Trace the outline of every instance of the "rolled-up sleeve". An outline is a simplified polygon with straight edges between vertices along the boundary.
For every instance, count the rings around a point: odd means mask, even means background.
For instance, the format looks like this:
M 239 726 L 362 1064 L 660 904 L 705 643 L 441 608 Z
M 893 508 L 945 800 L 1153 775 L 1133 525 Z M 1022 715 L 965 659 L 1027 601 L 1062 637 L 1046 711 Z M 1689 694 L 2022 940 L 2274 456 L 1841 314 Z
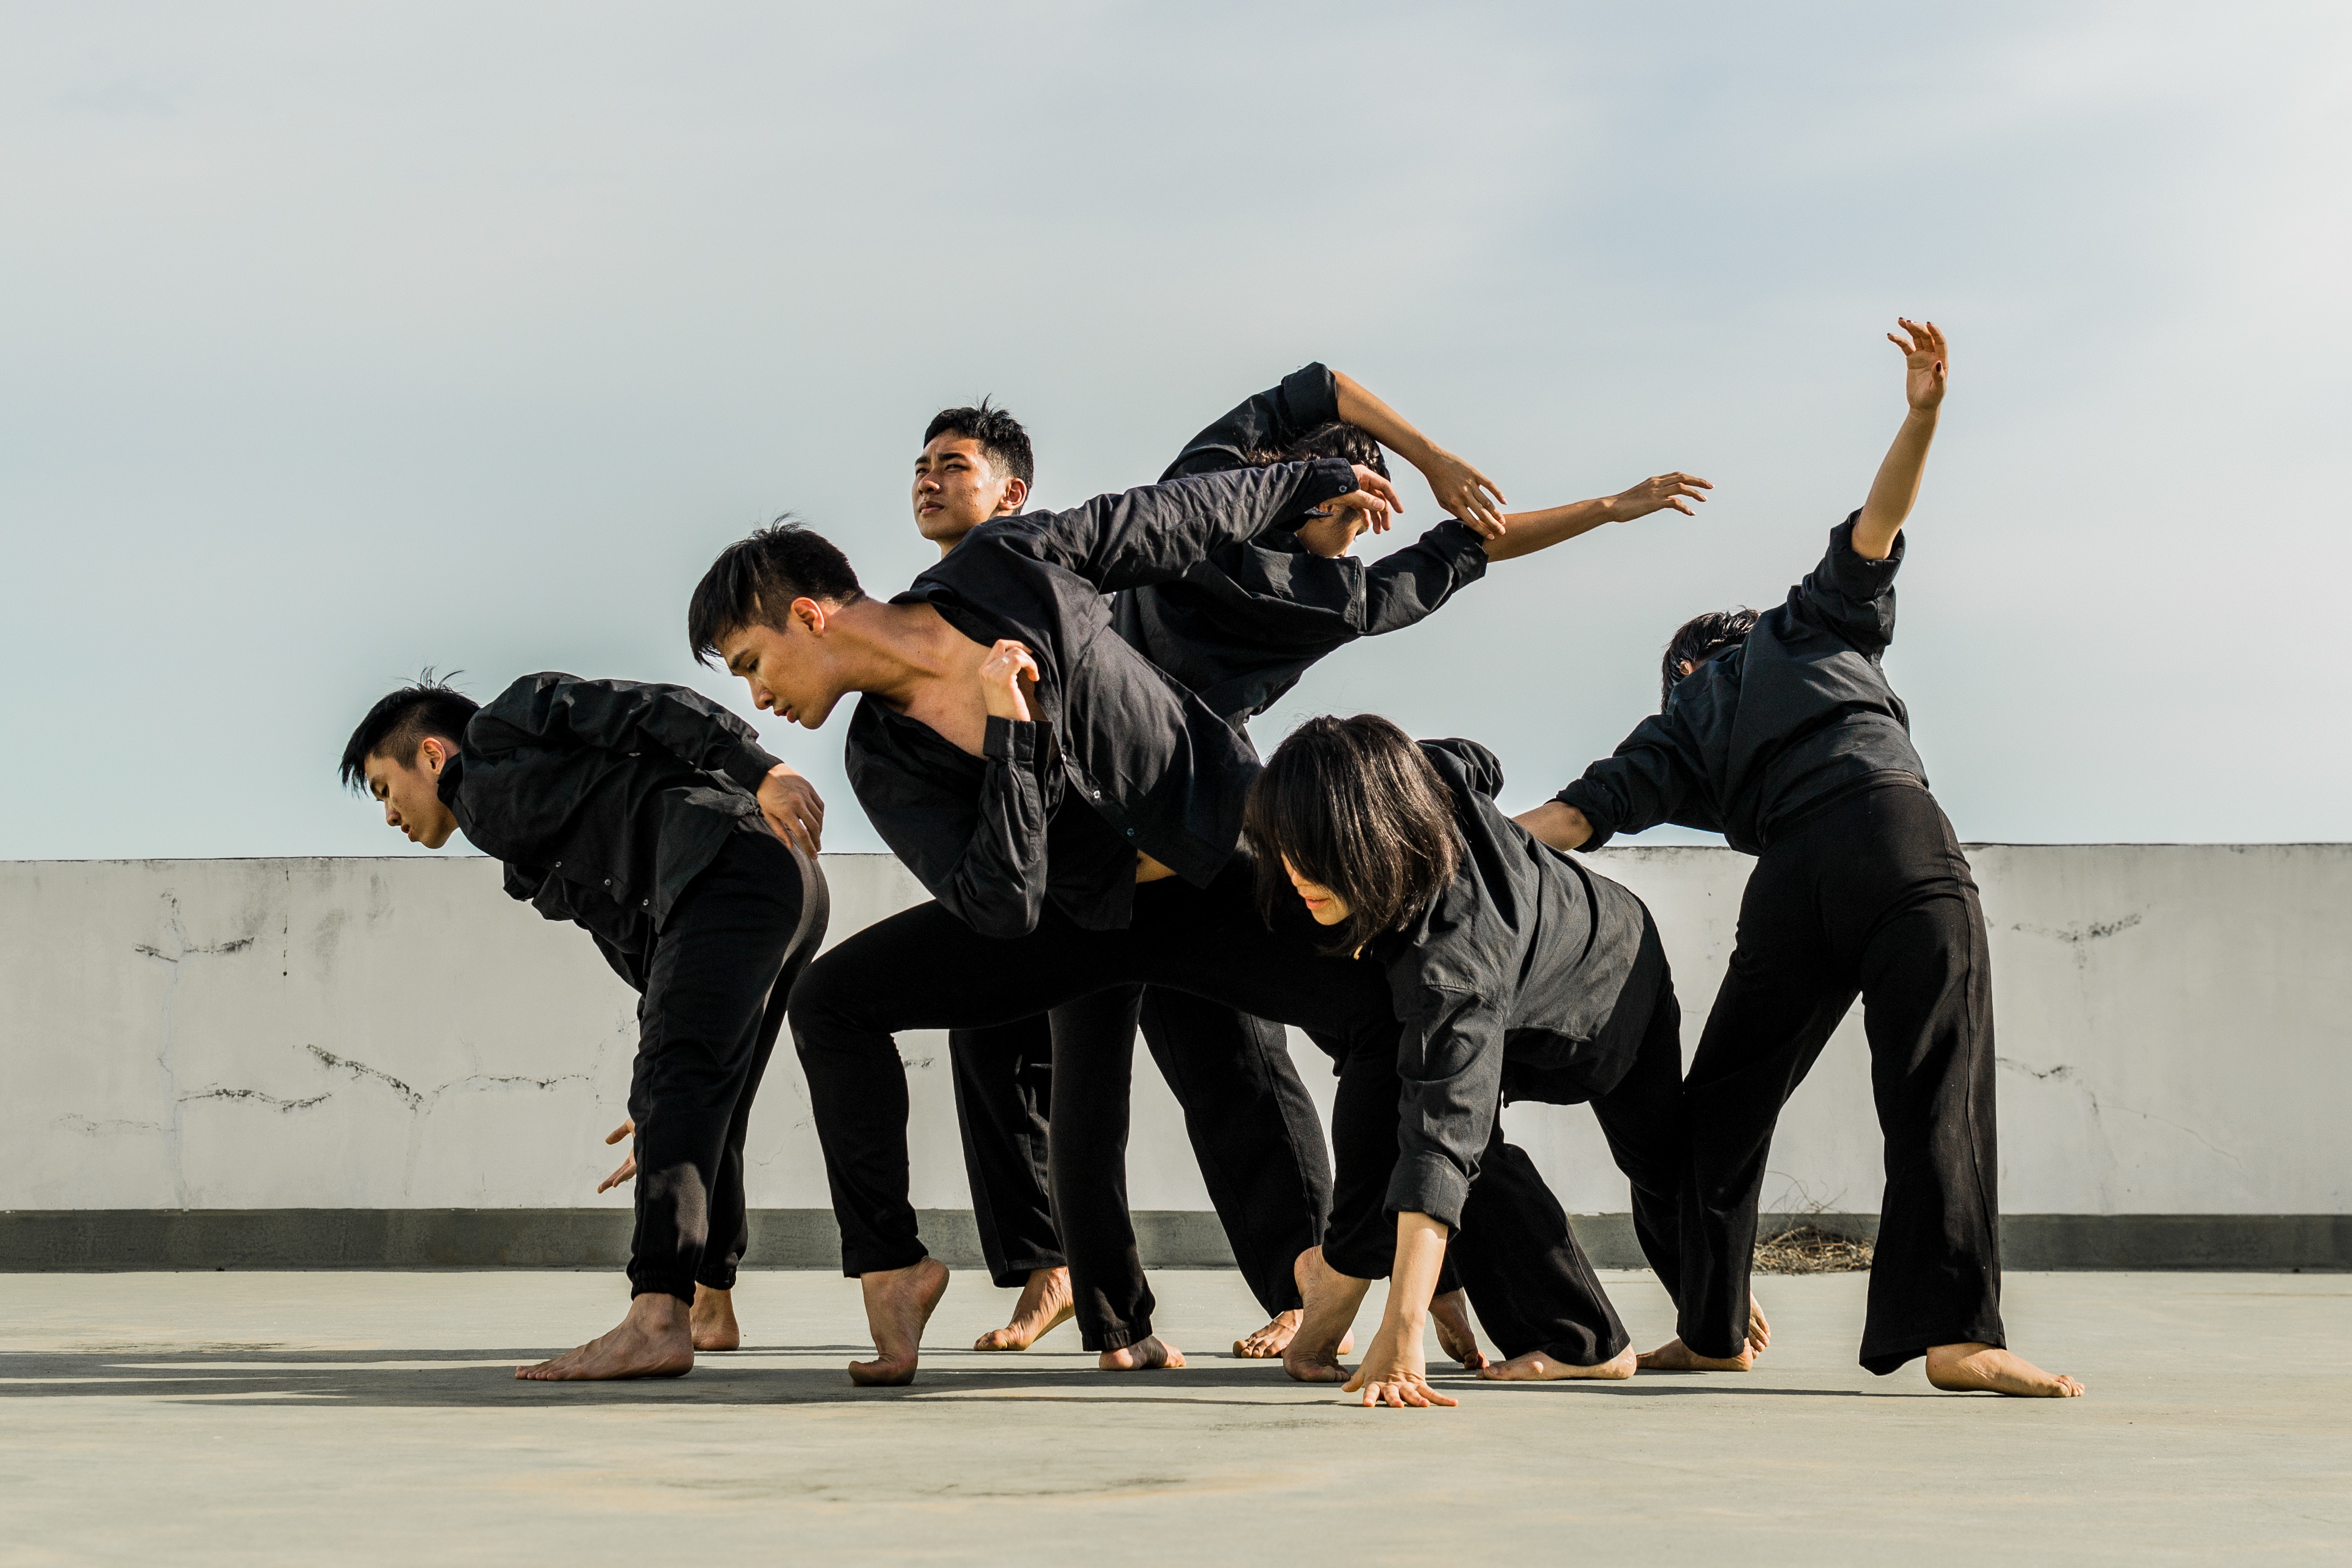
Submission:
M 1412 626 L 1441 608 L 1457 591 L 1483 578 L 1489 561 L 1479 536 L 1459 520 L 1449 519 L 1428 531 L 1417 542 L 1369 563 L 1365 570 L 1366 635 L 1378 635 Z
M 1193 435 L 1161 476 L 1164 481 L 1253 465 L 1264 453 L 1281 453 L 1311 430 L 1339 420 L 1336 378 L 1325 365 L 1315 361 L 1286 377 L 1277 386 L 1254 395 Z
M 1499 1113 L 1501 1078 L 1505 1057 L 1504 1018 L 1488 988 L 1475 993 L 1432 987 L 1420 992 L 1421 1009 L 1406 1020 L 1399 1049 L 1399 1155 L 1389 1187 L 1386 1207 L 1389 1213 L 1422 1212 L 1452 1228 L 1459 1228 L 1465 1200 Z
M 1070 570 L 1107 592 L 1179 578 L 1219 548 L 1296 521 L 1309 510 L 1356 488 L 1352 466 L 1335 458 L 1213 474 L 1095 497 L 1081 507 L 1059 513 L 1024 514 L 986 523 L 959 549 L 984 541 Z
M 1644 720 L 1609 757 L 1592 763 L 1583 775 L 1559 791 L 1554 799 L 1582 812 L 1592 832 L 1581 849 L 1597 850 L 1619 833 L 1633 833 L 1685 816 L 1702 777 L 1694 747 L 1670 710 Z
M 1891 643 L 1895 630 L 1896 607 L 1895 580 L 1906 554 L 1907 536 L 1898 533 L 1887 559 L 1870 561 L 1854 551 L 1851 539 L 1860 514 L 1858 510 L 1832 531 L 1827 550 L 1820 565 L 1790 591 L 1789 609 L 1793 616 L 1826 630 L 1864 653 L 1876 656 Z

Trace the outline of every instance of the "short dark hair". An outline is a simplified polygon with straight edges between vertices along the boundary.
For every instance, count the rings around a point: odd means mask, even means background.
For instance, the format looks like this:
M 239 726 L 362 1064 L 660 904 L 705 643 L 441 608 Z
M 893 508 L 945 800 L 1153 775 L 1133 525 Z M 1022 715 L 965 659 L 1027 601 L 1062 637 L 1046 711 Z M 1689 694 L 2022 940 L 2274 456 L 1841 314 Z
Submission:
M 1005 410 L 992 406 L 985 396 L 978 405 L 944 409 L 932 419 L 923 434 L 925 446 L 942 434 L 952 433 L 976 442 L 995 470 L 1033 486 L 1034 466 L 1032 442 L 1022 423 Z
M 1254 467 L 1331 457 L 1369 467 L 1385 477 L 1390 476 L 1382 447 L 1377 439 L 1360 426 L 1342 421 L 1331 421 L 1312 428 L 1282 448 L 1254 448 L 1244 451 L 1244 460 Z
M 1256 862 L 1256 895 L 1268 924 L 1297 895 L 1281 862 L 1286 858 L 1305 878 L 1333 890 L 1350 908 L 1328 951 L 1345 954 L 1407 924 L 1453 882 L 1463 852 L 1447 788 L 1424 753 L 1402 728 L 1379 715 L 1364 714 L 1343 719 L 1330 715 L 1309 719 L 1281 742 L 1254 782 L 1246 803 L 1245 828 Z
M 435 674 L 428 665 L 415 683 L 401 687 L 375 702 L 351 737 L 341 758 L 341 782 L 356 791 L 366 792 L 365 764 L 372 756 L 385 755 L 403 768 L 413 766 L 424 739 L 437 737 L 454 747 L 461 743 L 466 727 L 480 706 Z
M 803 596 L 824 603 L 846 604 L 865 597 L 854 570 L 843 552 L 824 537 L 785 516 L 722 550 L 696 588 L 689 603 L 688 632 L 690 651 L 698 663 L 710 663 L 717 655 L 719 640 L 754 623 L 778 624 L 787 606 Z
M 1664 650 L 1662 661 L 1662 707 L 1684 675 L 1680 666 L 1686 661 L 1694 670 L 1719 653 L 1742 645 L 1759 618 L 1757 611 L 1742 608 L 1730 611 L 1707 612 L 1691 619 L 1676 631 Z

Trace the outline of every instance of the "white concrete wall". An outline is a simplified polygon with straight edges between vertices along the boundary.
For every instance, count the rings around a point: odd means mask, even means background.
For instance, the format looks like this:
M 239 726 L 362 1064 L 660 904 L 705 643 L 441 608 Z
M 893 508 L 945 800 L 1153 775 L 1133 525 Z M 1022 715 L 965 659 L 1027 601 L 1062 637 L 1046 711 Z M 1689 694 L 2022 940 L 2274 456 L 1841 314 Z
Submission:
M 582 1207 L 626 1203 L 592 1189 L 614 1158 L 600 1139 L 622 1116 L 634 1038 L 631 996 L 574 928 L 548 925 L 499 893 L 497 867 L 481 858 L 0 863 L 0 1208 Z M 2002 1207 L 2012 1213 L 2336 1213 L 2352 1207 L 2352 1145 L 2339 1124 L 2352 1095 L 2352 846 L 1984 846 L 1972 852 L 1991 927 L 2000 1033 Z M 1880 1187 L 1876 1139 L 1858 1009 L 1783 1117 L 1766 1206 L 1874 1210 Z M 1657 911 L 1683 993 L 1688 1051 L 1728 955 L 1747 859 L 1724 850 L 1636 848 L 1595 857 Z M 827 1201 L 801 1077 L 787 1051 L 768 1077 L 751 1145 L 755 1206 L 813 1208 Z M 912 1092 L 916 1201 L 922 1207 L 968 1207 L 941 1036 L 903 1038 Z M 1581 1108 L 1520 1107 L 1508 1122 L 1576 1211 L 1622 1210 L 1625 1192 Z M 1138 1207 L 1206 1207 L 1172 1103 L 1147 1064 L 1138 1072 L 1131 1195 Z M 836 939 L 919 896 L 912 880 L 885 856 L 827 856 Z M 1322 1057 L 1296 1040 L 1301 1069 L 1320 1097 L 1332 1082 Z

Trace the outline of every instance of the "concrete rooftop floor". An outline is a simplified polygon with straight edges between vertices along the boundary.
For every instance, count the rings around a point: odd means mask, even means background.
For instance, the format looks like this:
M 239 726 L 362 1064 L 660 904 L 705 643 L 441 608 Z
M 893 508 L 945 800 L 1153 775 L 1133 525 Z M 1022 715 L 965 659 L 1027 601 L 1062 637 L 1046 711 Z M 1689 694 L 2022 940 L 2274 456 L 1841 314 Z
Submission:
M 1024 1356 L 932 1350 L 910 1390 L 854 1391 L 840 1366 L 865 1345 L 854 1286 L 821 1273 L 751 1272 L 737 1294 L 751 1350 L 706 1359 L 683 1381 L 597 1385 L 519 1385 L 507 1370 L 608 1327 L 625 1304 L 617 1276 L 551 1272 L 0 1275 L 1 1563 L 343 1563 L 876 1562 L 1272 1562 L 1288 1564 L 1540 1561 L 1665 1563 L 2317 1561 L 2352 1557 L 2352 1276 L 2013 1274 L 2007 1306 L 2014 1346 L 2088 1383 L 2086 1400 L 2032 1402 L 1936 1395 L 1914 1369 L 1877 1380 L 1853 1364 L 1865 1280 L 1854 1275 L 1759 1281 L 1776 1343 L 1757 1374 L 1505 1387 L 1450 1378 L 1458 1410 L 1363 1412 L 1221 1350 L 1257 1319 L 1232 1274 L 1161 1271 L 1161 1329 L 1194 1359 L 1181 1373 L 1097 1375 L 1066 1327 Z M 934 1348 L 967 1344 L 1011 1303 L 979 1274 L 958 1274 L 928 1338 Z M 1670 1333 L 1668 1303 L 1646 1273 L 1610 1276 L 1627 1324 L 1644 1345 Z

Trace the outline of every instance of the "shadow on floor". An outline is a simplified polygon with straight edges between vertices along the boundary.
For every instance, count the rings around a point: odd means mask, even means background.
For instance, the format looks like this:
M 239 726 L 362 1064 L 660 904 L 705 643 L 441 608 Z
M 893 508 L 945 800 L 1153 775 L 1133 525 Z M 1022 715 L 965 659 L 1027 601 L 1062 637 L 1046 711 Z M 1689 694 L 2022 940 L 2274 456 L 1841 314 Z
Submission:
M 143 1397 L 167 1402 L 288 1406 L 335 1404 L 395 1407 L 545 1407 L 570 1405 L 807 1405 L 910 1400 L 940 1402 L 1073 1401 L 1275 1407 L 1339 1403 L 1337 1386 L 1293 1384 L 1272 1364 L 1204 1355 L 1181 1371 L 1122 1375 L 1005 1358 L 1003 1364 L 974 1368 L 970 1354 L 947 1353 L 958 1364 L 927 1365 L 912 1387 L 863 1390 L 849 1384 L 841 1361 L 872 1354 L 869 1345 L 805 1346 L 706 1356 L 686 1377 L 610 1383 L 532 1384 L 513 1378 L 509 1368 L 546 1358 L 547 1349 L 292 1351 L 240 1345 L 193 1350 L 125 1347 L 44 1353 L 0 1353 L 0 1398 Z M 1892 1390 L 1790 1388 L 1692 1375 L 1655 1375 L 1622 1383 L 1488 1384 L 1461 1374 L 1437 1374 L 1435 1383 L 1461 1399 L 1571 1396 L 1658 1396 L 1893 1398 L 1916 1396 Z M 778 1366 L 772 1361 L 787 1357 L 812 1364 Z

